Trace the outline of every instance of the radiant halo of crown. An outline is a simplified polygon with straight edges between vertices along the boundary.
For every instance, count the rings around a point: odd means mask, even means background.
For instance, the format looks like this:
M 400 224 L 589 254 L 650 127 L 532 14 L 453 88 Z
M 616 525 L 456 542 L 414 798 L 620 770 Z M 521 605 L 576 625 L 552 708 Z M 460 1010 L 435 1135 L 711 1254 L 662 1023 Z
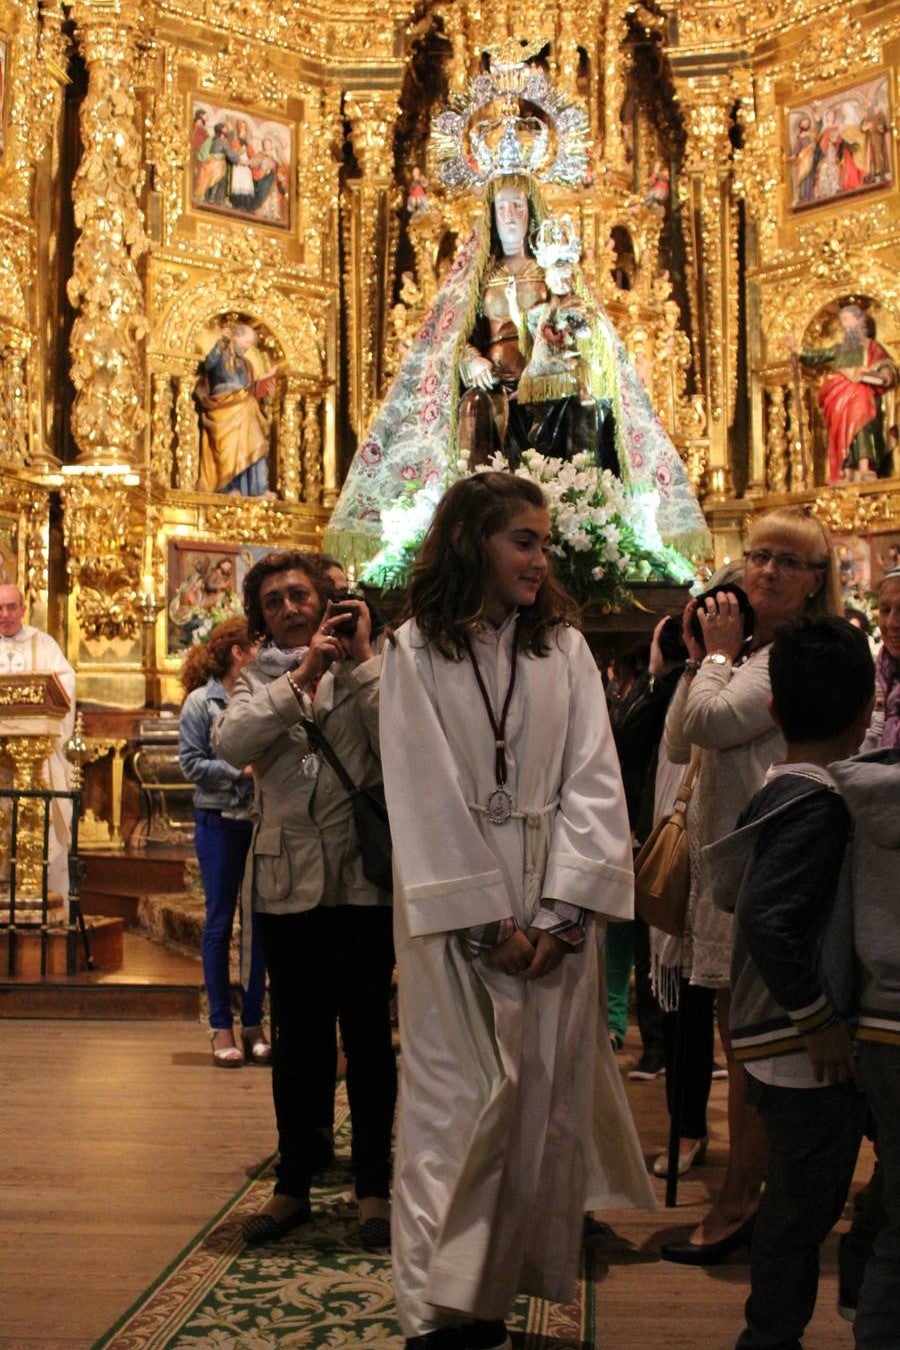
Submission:
M 554 265 L 577 262 L 581 252 L 581 243 L 575 223 L 569 213 L 559 215 L 548 215 L 533 232 L 533 250 L 535 258 L 541 268 L 546 269 Z
M 432 134 L 439 174 L 444 184 L 451 189 L 480 189 L 499 174 L 528 173 L 543 181 L 579 186 L 588 181 L 590 130 L 588 115 L 582 102 L 556 89 L 543 69 L 529 63 L 546 44 L 545 38 L 532 41 L 510 38 L 503 43 L 487 49 L 491 59 L 491 70 L 475 77 L 462 94 L 452 95 L 448 107 L 434 120 Z

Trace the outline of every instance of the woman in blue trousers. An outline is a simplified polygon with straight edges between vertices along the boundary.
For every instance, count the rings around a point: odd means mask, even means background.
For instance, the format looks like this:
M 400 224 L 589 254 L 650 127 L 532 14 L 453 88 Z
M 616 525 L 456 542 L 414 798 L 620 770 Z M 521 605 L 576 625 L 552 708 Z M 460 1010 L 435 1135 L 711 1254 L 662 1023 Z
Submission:
M 212 748 L 212 729 L 228 703 L 235 680 L 243 667 L 255 659 L 258 645 L 250 640 L 245 618 L 231 618 L 214 627 L 206 643 L 191 647 L 183 665 L 182 680 L 186 693 L 180 720 L 179 760 L 186 777 L 195 784 L 195 844 L 205 896 L 205 918 L 202 945 L 203 972 L 209 1003 L 213 1060 L 216 1067 L 238 1068 L 246 1061 L 259 1066 L 270 1062 L 271 1052 L 262 1029 L 265 970 L 261 944 L 255 931 L 252 938 L 249 977 L 242 991 L 242 1048 L 237 1045 L 233 1029 L 229 956 L 233 920 L 252 834 L 251 813 L 253 790 L 251 769 L 237 770 L 216 756 Z

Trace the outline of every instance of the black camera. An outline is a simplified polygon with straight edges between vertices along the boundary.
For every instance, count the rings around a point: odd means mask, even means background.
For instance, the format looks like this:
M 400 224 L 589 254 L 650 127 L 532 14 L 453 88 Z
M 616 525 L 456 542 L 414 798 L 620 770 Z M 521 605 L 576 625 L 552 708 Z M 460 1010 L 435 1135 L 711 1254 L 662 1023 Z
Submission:
M 332 604 L 331 617 L 336 618 L 340 616 L 351 616 L 350 621 L 343 621 L 335 627 L 336 635 L 343 637 L 349 637 L 355 634 L 358 625 L 359 611 L 356 604 L 343 603 L 348 600 L 358 601 L 365 603 L 364 597 L 359 596 L 348 590 L 339 591 Z
M 714 586 L 697 597 L 697 607 L 692 617 L 691 624 L 691 631 L 697 642 L 705 648 L 705 642 L 702 629 L 698 615 L 699 610 L 703 608 L 707 599 L 714 598 L 720 593 L 733 595 L 737 598 L 739 609 L 744 621 L 744 637 L 745 641 L 752 636 L 755 625 L 755 614 L 745 591 L 739 586 L 733 583 L 725 583 L 721 585 Z

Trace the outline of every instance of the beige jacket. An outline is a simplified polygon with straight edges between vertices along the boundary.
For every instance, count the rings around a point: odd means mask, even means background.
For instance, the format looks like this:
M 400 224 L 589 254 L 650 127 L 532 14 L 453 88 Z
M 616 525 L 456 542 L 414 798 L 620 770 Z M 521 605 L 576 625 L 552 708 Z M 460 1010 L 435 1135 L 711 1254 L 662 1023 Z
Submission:
M 313 715 L 355 784 L 369 786 L 382 781 L 378 747 L 378 694 L 381 660 L 380 655 L 354 667 L 344 662 L 321 678 L 314 701 L 302 708 L 284 676 L 269 676 L 256 663 L 243 671 L 234 688 L 230 703 L 214 729 L 217 754 L 237 768 L 253 764 L 257 821 L 244 879 L 244 895 L 258 912 L 282 915 L 321 906 L 390 904 L 390 897 L 364 878 L 350 800 L 330 766 L 322 762 L 317 778 L 305 777 L 301 765 L 311 749 L 301 722 Z
M 666 754 L 675 764 L 689 761 L 692 744 L 701 748 L 700 769 L 687 814 L 688 839 L 691 864 L 691 889 L 683 951 L 683 970 L 693 984 L 713 988 L 729 985 L 732 944 L 732 918 L 714 904 L 701 850 L 731 832 L 739 815 L 763 783 L 769 766 L 784 756 L 784 741 L 767 708 L 771 693 L 768 670 L 769 646 L 752 653 L 742 665 L 702 665 L 692 682 L 682 680 L 670 703 L 664 733 Z

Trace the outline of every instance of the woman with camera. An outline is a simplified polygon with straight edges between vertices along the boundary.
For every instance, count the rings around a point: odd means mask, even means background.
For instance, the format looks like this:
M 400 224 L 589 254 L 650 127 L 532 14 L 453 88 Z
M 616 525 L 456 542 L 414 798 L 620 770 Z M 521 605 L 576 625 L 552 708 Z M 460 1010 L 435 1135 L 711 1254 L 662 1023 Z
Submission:
M 666 1259 L 694 1265 L 713 1265 L 749 1242 L 765 1170 L 766 1138 L 756 1109 L 744 1101 L 741 1073 L 733 1058 L 728 1033 L 729 984 L 732 918 L 714 907 L 702 868 L 701 849 L 731 831 L 739 814 L 762 785 L 768 768 L 783 755 L 783 739 L 769 712 L 768 650 L 777 628 L 804 615 L 840 614 L 839 594 L 829 541 L 824 528 L 800 507 L 775 509 L 752 523 L 746 546 L 744 588 L 719 589 L 690 601 L 684 610 L 683 635 L 689 656 L 683 678 L 669 708 L 665 734 L 666 752 L 674 762 L 688 762 L 692 746 L 700 747 L 700 769 L 687 814 L 691 864 L 691 886 L 681 972 L 691 985 L 715 990 L 717 1018 L 729 1066 L 729 1156 L 725 1179 L 716 1201 L 689 1241 L 665 1244 L 661 1252 Z
M 259 817 L 243 886 L 261 933 L 269 976 L 273 1047 L 273 1091 L 280 1153 L 274 1194 L 261 1211 L 244 1222 L 244 1239 L 255 1244 L 276 1240 L 310 1218 L 310 1179 L 331 1153 L 330 1126 L 336 1067 L 335 1020 L 339 1022 L 347 1063 L 347 1089 L 353 1128 L 351 1157 L 363 1246 L 388 1246 L 391 1131 L 397 1089 L 389 1010 L 393 964 L 390 896 L 366 880 L 349 796 L 306 725 L 314 722 L 357 787 L 381 783 L 378 743 L 378 686 L 381 658 L 372 653 L 370 615 L 364 601 L 349 597 L 335 602 L 333 584 L 318 555 L 287 551 L 267 555 L 249 571 L 244 583 L 244 604 L 251 635 L 263 642 L 256 663 L 242 674 L 217 729 L 218 754 L 237 767 L 253 764 Z

